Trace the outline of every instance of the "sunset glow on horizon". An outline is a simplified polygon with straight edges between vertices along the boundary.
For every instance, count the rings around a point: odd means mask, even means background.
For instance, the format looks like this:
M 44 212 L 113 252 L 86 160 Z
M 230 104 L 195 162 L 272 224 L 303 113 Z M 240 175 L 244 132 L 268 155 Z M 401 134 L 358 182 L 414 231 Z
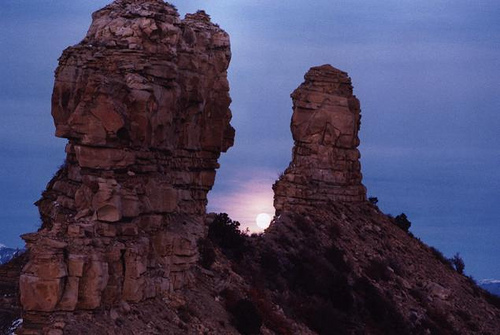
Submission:
M 227 213 L 231 219 L 240 222 L 242 232 L 248 228 L 250 233 L 261 233 L 268 226 L 275 212 L 273 205 L 273 200 L 274 194 L 272 189 L 272 185 L 276 178 L 276 173 L 269 171 L 261 171 L 252 173 L 252 177 L 245 180 L 242 178 L 237 178 L 231 181 L 229 185 L 231 189 L 224 192 L 212 191 L 209 195 L 208 212 Z M 257 217 L 260 217 L 259 226 L 257 223 Z M 267 226 L 264 221 L 268 222 Z

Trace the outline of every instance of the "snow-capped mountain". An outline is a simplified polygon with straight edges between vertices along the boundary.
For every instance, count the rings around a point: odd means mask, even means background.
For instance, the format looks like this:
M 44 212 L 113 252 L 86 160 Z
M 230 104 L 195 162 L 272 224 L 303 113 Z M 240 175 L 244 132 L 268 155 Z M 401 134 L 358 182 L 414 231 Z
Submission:
M 487 279 L 479 282 L 479 286 L 488 291 L 496 295 L 500 296 L 500 280 L 492 279 Z
M 3 264 L 7 262 L 13 258 L 16 254 L 16 253 L 20 252 L 20 249 L 16 249 L 10 248 L 2 244 L 0 244 L 0 264 Z

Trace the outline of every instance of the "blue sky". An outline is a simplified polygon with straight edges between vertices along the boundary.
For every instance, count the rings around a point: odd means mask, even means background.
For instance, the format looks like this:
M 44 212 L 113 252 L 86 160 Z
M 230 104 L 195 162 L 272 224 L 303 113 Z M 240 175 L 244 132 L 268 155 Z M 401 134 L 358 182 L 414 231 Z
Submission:
M 301 83 L 304 73 L 312 66 L 328 63 L 349 73 L 362 107 L 361 151 L 364 182 L 370 195 L 379 197 L 379 205 L 385 212 L 395 214 L 406 212 L 413 224 L 411 230 L 429 244 L 435 246 L 449 256 L 459 251 L 465 260 L 467 273 L 478 279 L 500 277 L 500 223 L 500 177 L 497 171 L 500 161 L 500 19 L 500 3 L 495 0 L 474 1 L 338 0 L 299 1 L 185 0 L 174 3 L 182 14 L 204 8 L 231 36 L 233 57 L 229 72 L 234 126 L 238 131 L 235 146 L 223 156 L 215 187 L 210 196 L 209 210 L 225 211 L 252 229 L 255 214 L 272 211 L 272 182 L 289 163 L 292 144 L 289 128 L 291 113 L 290 93 Z M 64 140 L 55 138 L 50 111 L 50 99 L 57 60 L 63 49 L 82 40 L 90 23 L 90 13 L 105 5 L 108 1 L 18 0 L 3 0 L 1 5 L 0 74 L 0 242 L 12 246 L 22 246 L 18 234 L 35 230 L 39 223 L 37 209 L 32 205 L 64 158 Z

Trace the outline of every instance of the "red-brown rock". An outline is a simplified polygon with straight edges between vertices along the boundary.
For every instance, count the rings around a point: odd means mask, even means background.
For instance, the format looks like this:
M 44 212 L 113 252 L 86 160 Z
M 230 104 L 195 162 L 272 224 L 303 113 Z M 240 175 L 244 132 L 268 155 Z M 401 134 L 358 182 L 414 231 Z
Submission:
M 360 125 L 360 105 L 358 99 L 353 95 L 351 81 L 347 74 L 329 65 L 310 68 L 305 77 L 305 81 L 292 93 L 293 105 L 293 113 L 291 123 L 291 129 L 295 145 L 293 149 L 293 156 L 291 164 L 273 187 L 275 192 L 274 205 L 278 214 L 291 208 L 295 211 L 306 210 L 316 206 L 326 205 L 329 201 L 350 202 L 360 202 L 366 200 L 366 190 L 361 181 L 362 177 L 359 160 L 360 156 L 357 147 L 359 143 L 358 133 Z
M 158 0 L 120 0 L 94 13 L 92 25 L 82 42 L 64 51 L 57 70 L 52 100 L 52 110 L 57 136 L 69 139 L 65 164 L 51 181 L 38 204 L 43 221 L 39 233 L 24 235 L 31 255 L 21 277 L 20 286 L 22 307 L 27 313 L 24 329 L 27 333 L 39 321 L 35 315 L 39 312 L 89 310 L 115 305 L 123 301 L 135 302 L 168 294 L 188 283 L 191 266 L 197 259 L 196 241 L 205 234 L 204 221 L 207 193 L 213 185 L 220 154 L 233 145 L 234 130 L 229 123 L 231 117 L 227 70 L 231 56 L 228 35 L 210 20 L 204 12 L 188 15 L 182 21 L 173 6 Z

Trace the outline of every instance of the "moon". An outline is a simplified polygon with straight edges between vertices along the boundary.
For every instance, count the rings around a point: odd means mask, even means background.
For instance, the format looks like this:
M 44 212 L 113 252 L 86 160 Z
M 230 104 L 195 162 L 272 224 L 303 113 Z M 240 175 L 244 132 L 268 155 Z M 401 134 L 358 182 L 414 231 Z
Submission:
M 272 218 L 269 214 L 265 213 L 261 213 L 257 215 L 256 219 L 256 223 L 259 228 L 264 229 L 268 228 L 272 219 Z

